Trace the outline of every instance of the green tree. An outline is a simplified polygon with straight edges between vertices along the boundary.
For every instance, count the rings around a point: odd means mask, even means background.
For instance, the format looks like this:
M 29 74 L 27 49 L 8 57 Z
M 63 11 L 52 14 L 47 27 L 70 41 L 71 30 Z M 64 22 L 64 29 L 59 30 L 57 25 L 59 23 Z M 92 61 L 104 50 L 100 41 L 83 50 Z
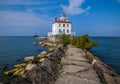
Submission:
M 61 40 L 60 41 L 63 45 L 64 46 L 68 46 L 66 45 L 70 44 L 70 36 L 69 35 L 65 35 L 65 34 L 61 36 Z
M 71 44 L 75 46 L 84 50 L 88 50 L 96 46 L 97 46 L 97 42 L 95 41 L 90 41 L 89 37 L 90 36 L 86 34 L 86 35 L 81 36 L 73 38 L 71 41 Z

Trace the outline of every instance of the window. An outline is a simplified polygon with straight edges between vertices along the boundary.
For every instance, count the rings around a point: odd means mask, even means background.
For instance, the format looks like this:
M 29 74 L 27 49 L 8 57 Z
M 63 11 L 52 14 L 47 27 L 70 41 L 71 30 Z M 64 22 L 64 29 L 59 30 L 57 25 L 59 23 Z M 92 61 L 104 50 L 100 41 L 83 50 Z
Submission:
M 61 33 L 61 29 L 59 29 L 59 33 Z
M 69 27 L 69 24 L 67 24 L 67 27 Z
M 67 33 L 69 33 L 69 30 L 67 30 Z
M 65 27 L 65 24 L 63 24 L 63 27 Z
M 59 27 L 61 27 L 61 24 L 59 24 Z

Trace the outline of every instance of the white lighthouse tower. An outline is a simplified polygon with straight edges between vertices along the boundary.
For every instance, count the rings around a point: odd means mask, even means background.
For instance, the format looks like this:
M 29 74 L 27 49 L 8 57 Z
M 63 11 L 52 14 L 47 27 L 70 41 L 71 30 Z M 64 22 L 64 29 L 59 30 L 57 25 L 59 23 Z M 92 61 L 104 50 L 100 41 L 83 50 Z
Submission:
M 52 32 L 50 32 L 49 31 L 48 36 L 55 36 L 65 34 L 65 35 L 69 35 L 73 36 L 74 34 L 74 32 L 71 32 L 71 28 L 72 24 L 71 23 L 68 19 L 66 15 L 66 14 L 63 13 L 61 17 L 59 18 L 61 19 L 57 19 L 57 17 L 54 18 L 54 22 L 52 24 Z

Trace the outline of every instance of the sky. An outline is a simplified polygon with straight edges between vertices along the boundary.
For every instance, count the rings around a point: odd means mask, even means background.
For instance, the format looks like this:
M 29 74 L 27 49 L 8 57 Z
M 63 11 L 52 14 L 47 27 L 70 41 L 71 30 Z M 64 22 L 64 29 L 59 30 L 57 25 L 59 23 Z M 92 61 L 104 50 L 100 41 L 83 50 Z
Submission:
M 85 34 L 89 34 L 91 36 L 120 36 L 120 0 L 0 0 L 0 36 L 34 36 L 32 35 L 37 34 L 40 36 L 47 36 L 47 33 L 52 31 L 52 23 L 54 19 L 55 16 L 60 17 L 62 13 L 66 13 L 66 14 L 68 18 L 72 23 L 72 31 L 76 32 L 76 34 L 77 36 Z

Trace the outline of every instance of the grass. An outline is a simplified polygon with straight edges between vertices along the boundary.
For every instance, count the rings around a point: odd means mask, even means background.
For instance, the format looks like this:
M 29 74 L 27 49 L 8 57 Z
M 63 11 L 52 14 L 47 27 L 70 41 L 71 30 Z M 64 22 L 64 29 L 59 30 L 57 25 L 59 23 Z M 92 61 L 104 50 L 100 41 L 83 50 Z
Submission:
M 94 57 L 93 55 L 89 54 L 87 54 L 87 58 L 91 63 L 93 61 Z

